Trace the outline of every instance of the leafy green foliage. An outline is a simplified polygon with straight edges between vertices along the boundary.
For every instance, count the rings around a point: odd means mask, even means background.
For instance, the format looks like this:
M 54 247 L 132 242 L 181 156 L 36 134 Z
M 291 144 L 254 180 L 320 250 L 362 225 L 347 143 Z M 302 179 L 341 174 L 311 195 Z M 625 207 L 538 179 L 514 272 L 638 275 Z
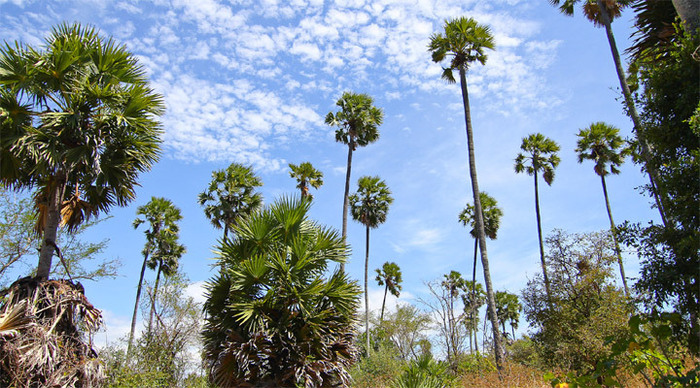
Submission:
M 340 110 L 335 113 L 329 112 L 325 118 L 325 123 L 328 125 L 338 127 L 335 133 L 336 141 L 348 145 L 351 150 L 355 151 L 357 146 L 363 147 L 370 143 L 375 142 L 379 137 L 378 126 L 382 125 L 384 115 L 382 110 L 374 106 L 372 97 L 366 94 L 359 94 L 346 91 L 336 103 Z
M 361 223 L 369 228 L 375 228 L 386 221 L 389 205 L 394 202 L 389 189 L 385 182 L 377 176 L 363 176 L 358 181 L 358 191 L 350 196 L 349 198 L 353 219 Z
M 289 164 L 290 172 L 290 177 L 295 178 L 298 183 L 297 188 L 299 188 L 301 192 L 301 197 L 304 198 L 308 197 L 312 199 L 314 197 L 309 192 L 309 186 L 318 189 L 323 183 L 323 173 L 320 171 L 314 168 L 310 162 L 304 162 L 298 165 Z
M 610 354 L 610 347 L 604 340 L 609 336 L 623 336 L 626 331 L 626 322 L 631 310 L 622 292 L 612 281 L 612 265 L 615 261 L 614 248 L 607 233 L 570 234 L 557 230 L 547 238 L 549 274 L 551 273 L 551 295 L 549 299 L 542 293 L 543 279 L 538 276 L 531 280 L 523 291 L 524 311 L 533 331 L 532 339 L 536 346 L 539 358 L 545 362 L 547 367 L 557 367 L 577 371 L 589 371 Z
M 500 220 L 503 215 L 503 211 L 499 208 L 496 200 L 487 193 L 482 191 L 480 194 L 480 199 L 484 222 L 484 227 L 486 235 L 489 239 L 496 239 L 498 230 L 500 226 Z M 470 234 L 476 238 L 476 223 L 474 205 L 472 204 L 467 204 L 458 217 L 459 221 L 462 225 L 471 227 Z
M 441 388 L 450 385 L 454 377 L 448 370 L 448 364 L 444 362 L 434 360 L 431 354 L 424 354 L 412 361 L 405 367 L 404 371 L 391 385 L 392 388 Z
M 306 218 L 311 202 L 284 198 L 244 219 L 234 227 L 235 237 L 222 242 L 218 250 L 219 273 L 207 283 L 206 319 L 203 332 L 205 349 L 204 358 L 212 378 L 218 385 L 229 386 L 247 383 L 256 385 L 269 384 L 280 386 L 317 386 L 336 381 L 349 384 L 348 368 L 358 356 L 353 340 L 359 289 L 343 272 L 336 272 L 326 279 L 325 274 L 330 261 L 344 262 L 350 250 L 336 232 Z
M 393 262 L 385 262 L 382 267 L 382 269 L 374 269 L 377 275 L 375 278 L 379 286 L 385 286 L 382 308 L 380 316 L 380 321 L 383 320 L 387 291 L 398 298 L 402 287 L 402 276 L 401 271 L 397 264 Z
M 552 184 L 555 174 L 555 170 L 561 160 L 556 153 L 561 149 L 557 143 L 540 133 L 534 133 L 522 139 L 521 149 L 523 152 L 519 153 L 515 160 L 515 173 L 526 172 L 528 175 L 535 176 L 542 172 L 543 178 L 548 185 Z

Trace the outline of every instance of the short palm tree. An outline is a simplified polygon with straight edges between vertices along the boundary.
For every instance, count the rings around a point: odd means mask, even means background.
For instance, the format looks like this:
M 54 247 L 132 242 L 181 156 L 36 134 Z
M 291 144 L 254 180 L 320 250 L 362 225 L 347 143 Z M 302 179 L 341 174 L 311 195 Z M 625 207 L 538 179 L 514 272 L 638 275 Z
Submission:
M 385 262 L 382 267 L 382 269 L 375 269 L 377 275 L 375 279 L 378 283 L 379 286 L 385 285 L 385 287 L 381 312 L 380 317 L 380 323 L 383 319 L 386 297 L 388 290 L 393 295 L 398 298 L 402 289 L 401 282 L 402 284 L 402 274 L 398 265 L 393 262 Z
M 185 248 L 177 243 L 179 228 L 177 222 L 182 219 L 180 211 L 170 200 L 164 198 L 152 197 L 150 201 L 145 205 L 138 207 L 136 216 L 143 216 L 134 220 L 133 225 L 136 228 L 147 222 L 149 228 L 144 231 L 147 240 L 142 252 L 144 257 L 139 279 L 132 318 L 127 353 L 131 350 L 136 325 L 136 321 L 146 266 L 162 269 L 160 262 L 174 260 L 183 254 Z
M 667 200 L 663 194 L 658 192 L 658 172 L 649 162 L 651 158 L 651 152 L 648 142 L 643 136 L 641 120 L 637 111 L 631 91 L 629 87 L 611 26 L 612 21 L 621 15 L 622 9 L 632 4 L 635 0 L 549 0 L 552 5 L 557 6 L 561 12 L 568 16 L 573 16 L 576 2 L 583 1 L 583 14 L 597 27 L 604 26 L 606 34 L 625 102 L 626 111 L 632 120 L 639 143 L 640 156 L 645 162 L 655 200 L 663 222 L 666 226 L 667 222 L 664 205 Z
M 629 290 L 626 279 L 620 248 L 618 241 L 616 228 L 613 218 L 609 201 L 605 177 L 610 174 L 620 174 L 618 167 L 624 163 L 624 158 L 630 154 L 629 148 L 623 147 L 625 142 L 619 135 L 619 129 L 602 122 L 597 122 L 592 124 L 588 127 L 579 131 L 576 151 L 578 156 L 578 162 L 581 163 L 585 160 L 591 160 L 595 162 L 594 168 L 594 172 L 600 176 L 607 212 L 609 219 L 611 233 L 613 237 L 621 276 L 626 296 L 629 296 Z
M 107 211 L 113 206 L 124 206 L 134 199 L 139 174 L 148 170 L 158 160 L 161 130 L 157 117 L 165 111 L 162 97 L 149 88 L 146 73 L 133 55 L 110 38 L 104 38 L 92 27 L 62 24 L 53 29 L 41 50 L 17 43 L 0 48 L 0 116 L 2 121 L 0 182 L 16 189 L 37 188 L 36 205 L 39 215 L 38 231 L 42 237 L 36 276 L 40 279 L 48 279 L 56 243 L 57 231 L 60 225 L 75 228 L 88 218 Z
M 478 312 L 481 307 L 486 301 L 486 295 L 481 284 L 474 281 L 465 280 L 464 283 L 465 288 L 469 292 L 465 292 L 461 295 L 464 306 L 464 311 L 466 315 L 464 318 L 464 323 L 469 331 L 470 335 L 470 351 L 474 351 L 479 352 L 478 347 L 477 334 L 480 321 Z M 499 312 L 499 319 L 501 316 Z
M 338 128 L 335 133 L 336 141 L 348 145 L 348 152 L 343 205 L 342 226 L 342 236 L 345 240 L 347 236 L 347 218 L 349 203 L 349 197 L 352 157 L 353 153 L 358 146 L 363 147 L 378 140 L 379 136 L 378 127 L 382 124 L 384 115 L 382 110 L 374 106 L 372 97 L 366 94 L 358 94 L 346 91 L 336 103 L 340 110 L 335 113 L 329 112 L 325 118 L 325 123 Z M 344 270 L 344 264 L 341 264 L 341 270 Z
M 520 314 L 522 307 L 517 295 L 504 291 L 499 291 L 496 293 L 497 305 L 497 310 L 499 314 L 499 318 L 501 319 L 501 326 L 504 333 L 506 333 L 505 325 L 507 320 L 510 322 L 512 338 L 510 339 L 515 340 L 514 330 L 518 328 Z
M 541 225 L 538 184 L 538 175 L 541 173 L 545 182 L 550 186 L 555 176 L 555 168 L 559 165 L 560 159 L 557 154 L 560 148 L 556 142 L 546 137 L 540 133 L 536 133 L 522 139 L 521 150 L 525 153 L 519 153 L 515 160 L 515 173 L 525 172 L 534 177 L 535 199 L 535 205 L 541 264 L 542 268 L 547 298 L 551 298 L 549 278 L 547 274 Z
M 350 381 L 348 370 L 358 355 L 355 345 L 355 326 L 360 289 L 344 272 L 337 271 L 326 279 L 326 272 L 331 262 L 344 262 L 349 254 L 349 248 L 335 230 L 321 226 L 307 217 L 311 202 L 298 199 L 283 198 L 245 218 L 234 227 L 234 238 L 221 241 L 218 251 L 219 274 L 207 282 L 204 309 L 206 316 L 203 332 L 204 344 L 204 359 L 211 378 L 219 386 L 231 387 L 236 386 L 331 386 L 331 383 L 349 387 Z
M 365 306 L 365 329 L 368 353 L 370 348 L 369 321 L 368 277 L 369 259 L 370 229 L 375 228 L 386 221 L 389 205 L 393 202 L 393 198 L 389 189 L 385 182 L 377 176 L 363 176 L 358 181 L 358 191 L 349 197 L 351 212 L 354 220 L 366 226 L 366 242 L 365 259 L 364 282 Z
M 302 198 L 307 198 L 313 199 L 313 195 L 309 194 L 309 186 L 317 189 L 323 185 L 323 173 L 320 171 L 314 168 L 310 162 L 304 162 L 298 165 L 289 164 L 290 170 L 290 177 L 296 179 L 298 183 L 296 187 L 300 189 Z
M 261 179 L 256 176 L 251 166 L 247 166 L 237 163 L 233 163 L 224 170 L 217 170 L 212 173 L 212 179 L 206 190 L 198 195 L 198 203 L 204 207 L 205 216 L 209 219 L 214 227 L 218 229 L 223 229 L 223 239 L 228 238 L 229 233 L 236 224 L 240 218 L 252 213 L 262 205 L 262 194 L 254 192 L 256 188 L 263 185 Z
M 497 327 L 497 316 L 495 308 L 495 297 L 491 282 L 482 209 L 478 185 L 473 136 L 466 73 L 469 68 L 475 61 L 485 65 L 487 58 L 485 51 L 494 49 L 494 39 L 488 26 L 481 25 L 471 18 L 460 17 L 455 19 L 445 21 L 444 32 L 431 35 L 428 48 L 432 55 L 432 60 L 439 64 L 449 57 L 449 65 L 443 68 L 442 78 L 451 84 L 456 82 L 452 70 L 459 70 L 460 82 L 464 109 L 469 159 L 469 167 L 474 204 L 476 211 L 476 229 L 478 237 L 487 293 L 488 308 L 492 313 L 492 326 Z M 493 333 L 496 364 L 500 371 L 504 355 L 504 350 L 501 344 L 499 330 L 495 328 Z

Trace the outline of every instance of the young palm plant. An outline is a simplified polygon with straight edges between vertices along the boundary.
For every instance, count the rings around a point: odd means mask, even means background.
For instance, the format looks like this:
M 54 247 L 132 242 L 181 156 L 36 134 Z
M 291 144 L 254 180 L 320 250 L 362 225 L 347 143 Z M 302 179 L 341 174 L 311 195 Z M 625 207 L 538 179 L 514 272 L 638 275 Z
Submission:
M 37 188 L 36 205 L 39 215 L 38 231 L 42 237 L 36 278 L 48 280 L 53 254 L 58 249 L 56 242 L 58 228 L 61 224 L 71 229 L 100 212 L 106 212 L 113 206 L 124 206 L 134 199 L 138 175 L 149 170 L 158 159 L 161 129 L 156 117 L 164 112 L 162 97 L 149 88 L 145 71 L 134 56 L 110 38 L 102 38 L 96 29 L 76 24 L 61 24 L 53 29 L 41 50 L 18 43 L 14 45 L 7 44 L 0 48 L 0 114 L 3 118 L 2 126 L 0 182 L 14 189 Z
M 378 127 L 382 124 L 384 115 L 382 110 L 374 106 L 372 97 L 366 94 L 358 94 L 346 91 L 336 103 L 340 110 L 335 113 L 329 112 L 325 118 L 325 123 L 338 128 L 335 133 L 336 141 L 348 145 L 348 151 L 342 221 L 342 236 L 345 240 L 347 236 L 347 218 L 349 203 L 349 195 L 352 160 L 353 153 L 358 146 L 363 147 L 378 140 L 379 136 Z M 341 264 L 341 270 L 344 270 L 344 264 Z
M 488 309 L 491 311 L 496 364 L 498 369 L 501 370 L 504 354 L 504 350 L 501 344 L 500 333 L 497 328 L 497 318 L 494 293 L 491 282 L 486 243 L 486 238 L 480 194 L 478 183 L 474 148 L 473 131 L 471 119 L 466 73 L 469 68 L 475 61 L 485 65 L 487 58 L 485 51 L 494 49 L 494 40 L 489 27 L 477 23 L 474 19 L 463 17 L 445 21 L 444 32 L 431 35 L 428 48 L 432 55 L 432 60 L 438 64 L 449 57 L 449 65 L 443 68 L 442 78 L 451 84 L 456 82 L 452 70 L 458 70 L 459 74 L 463 103 L 467 137 L 467 145 L 469 157 L 469 167 L 474 204 L 476 211 L 476 228 L 487 291 Z
M 619 168 L 624 162 L 625 157 L 629 155 L 630 151 L 627 147 L 623 147 L 624 141 L 619 135 L 619 129 L 602 122 L 597 122 L 592 124 L 588 127 L 579 131 L 576 151 L 578 156 L 578 162 L 581 163 L 585 160 L 591 160 L 595 162 L 594 168 L 594 172 L 600 176 L 607 212 L 609 219 L 611 233 L 613 237 L 620 273 L 626 296 L 630 296 L 626 278 L 615 224 L 613 220 L 607 189 L 605 177 L 610 174 L 620 174 Z
M 290 177 L 296 179 L 298 183 L 297 186 L 300 190 L 302 198 L 306 198 L 313 199 L 313 195 L 309 194 L 309 186 L 318 189 L 323 185 L 323 173 L 320 171 L 314 168 L 310 162 L 304 162 L 298 165 L 289 164 L 290 172 Z
M 375 269 L 377 275 L 375 279 L 378 283 L 379 286 L 385 285 L 385 287 L 380 318 L 380 322 L 383 321 L 387 292 L 391 292 L 391 294 L 398 298 L 402 289 L 401 283 L 402 281 L 402 274 L 398 265 L 393 262 L 385 262 L 382 267 L 382 269 Z
M 365 258 L 364 281 L 365 311 L 365 327 L 367 351 L 369 354 L 370 348 L 369 315 L 368 280 L 370 229 L 375 228 L 386 221 L 389 205 L 394 201 L 390 191 L 385 182 L 377 176 L 363 176 L 358 181 L 358 191 L 349 197 L 352 215 L 354 220 L 366 226 L 366 241 Z
M 652 190 L 662 220 L 665 226 L 667 222 L 664 205 L 667 200 L 658 190 L 658 171 L 651 165 L 651 149 L 643 134 L 643 129 L 625 73 L 612 29 L 611 24 L 614 19 L 620 16 L 623 9 L 633 3 L 633 0 L 549 0 L 552 5 L 557 6 L 562 13 L 568 16 L 573 16 L 575 3 L 583 1 L 583 12 L 587 19 L 593 22 L 596 27 L 604 26 L 609 44 L 620 86 L 622 90 L 627 114 L 629 115 L 633 122 L 639 145 L 640 156 L 645 163 Z
M 223 229 L 223 238 L 227 239 L 231 230 L 241 218 L 252 213 L 262 205 L 262 194 L 255 192 L 255 188 L 263 185 L 261 179 L 255 175 L 252 167 L 233 163 L 224 170 L 217 170 L 212 173 L 212 179 L 206 190 L 199 194 L 198 199 L 199 204 L 204 207 L 205 216 L 209 219 L 214 227 L 218 229 Z
M 558 144 L 540 133 L 536 133 L 522 139 L 521 150 L 525 153 L 519 153 L 515 160 L 515 173 L 525 172 L 534 177 L 535 201 L 535 205 L 540 255 L 546 293 L 549 300 L 551 296 L 549 279 L 547 273 L 544 250 L 544 245 L 542 235 L 538 185 L 538 176 L 541 172 L 545 182 L 550 186 L 555 176 L 555 168 L 559 165 L 560 159 L 557 154 L 560 148 Z
M 344 262 L 349 254 L 349 248 L 335 230 L 321 226 L 306 217 L 312 202 L 299 199 L 283 198 L 243 219 L 234 228 L 234 238 L 220 242 L 217 257 L 220 273 L 206 283 L 205 322 L 203 330 L 204 346 L 204 358 L 211 378 L 218 386 L 329 386 L 333 383 L 348 387 L 350 383 L 348 368 L 357 356 L 354 330 L 360 290 L 356 283 L 350 280 L 344 272 L 338 270 L 326 279 L 326 272 L 331 261 Z
M 146 238 L 146 243 L 142 252 L 144 258 L 139 279 L 132 318 L 127 353 L 131 350 L 135 331 L 138 309 L 146 266 L 150 266 L 152 270 L 158 267 L 159 271 L 163 269 L 161 262 L 176 261 L 184 252 L 184 247 L 177 242 L 179 230 L 177 222 L 182 219 L 179 209 L 169 200 L 164 198 L 153 197 L 146 205 L 138 207 L 137 215 L 144 218 L 136 218 L 133 223 L 134 228 L 138 228 L 141 224 L 148 223 L 148 228 L 144 231 Z M 156 291 L 154 289 L 154 301 Z

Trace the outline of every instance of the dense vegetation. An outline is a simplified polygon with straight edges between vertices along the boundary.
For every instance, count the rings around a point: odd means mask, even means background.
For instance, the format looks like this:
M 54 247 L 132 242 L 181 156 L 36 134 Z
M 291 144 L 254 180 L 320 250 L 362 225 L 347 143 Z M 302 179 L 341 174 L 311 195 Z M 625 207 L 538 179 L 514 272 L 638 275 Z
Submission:
M 64 24 L 55 28 L 41 48 L 8 43 L 0 49 L 0 266 L 0 385 L 21 387 L 60 386 L 166 387 L 295 386 L 425 387 L 490 386 L 700 386 L 700 56 L 700 32 L 686 11 L 652 1 L 635 1 L 637 37 L 627 75 L 622 66 L 610 25 L 630 1 L 582 1 L 583 11 L 595 25 L 605 27 L 624 98 L 622 109 L 634 123 L 634 139 L 625 143 L 614 127 L 600 121 L 578 130 L 577 161 L 591 161 L 600 178 L 610 229 L 578 234 L 556 229 L 544 236 L 540 215 L 539 178 L 551 186 L 559 160 L 560 145 L 538 132 L 524 138 L 513 168 L 533 177 L 541 270 L 519 294 L 492 288 L 486 239 L 496 239 L 503 214 L 496 199 L 479 190 L 467 83 L 468 71 L 475 62 L 487 66 L 487 51 L 496 49 L 490 28 L 466 16 L 445 21 L 444 30 L 431 36 L 426 55 L 443 67 L 442 79 L 455 84 L 458 71 L 466 130 L 472 200 L 457 217 L 475 243 L 471 279 L 454 270 L 427 282 L 428 296 L 376 314 L 368 306 L 370 231 L 388 220 L 393 193 L 379 176 L 361 176 L 355 193 L 350 193 L 353 151 L 377 141 L 384 114 L 369 95 L 345 92 L 324 121 L 336 130 L 336 140 L 348 146 L 341 232 L 315 222 L 307 215 L 315 200 L 309 189 L 323 186 L 323 173 L 308 162 L 288 165 L 300 195 L 284 196 L 266 205 L 257 190 L 263 183 L 252 167 L 233 163 L 225 170 L 213 171 L 211 182 L 196 199 L 213 226 L 224 231 L 216 247 L 216 275 L 206 283 L 206 302 L 201 306 L 181 292 L 189 282 L 178 266 L 186 247 L 179 242 L 181 211 L 168 199 L 155 197 L 138 209 L 132 226 L 144 232 L 143 258 L 129 336 L 105 349 L 93 350 L 91 338 L 101 323 L 100 311 L 89 303 L 78 280 L 117 275 L 115 262 L 100 262 L 93 271 L 84 267 L 107 243 L 82 243 L 80 234 L 96 222 L 92 218 L 133 201 L 139 174 L 149 170 L 159 157 L 162 97 L 150 89 L 142 68 L 129 50 L 91 28 Z M 614 222 L 606 185 L 629 155 L 650 180 L 644 189 L 653 200 L 663 222 L 646 225 Z M 343 270 L 350 251 L 347 241 L 347 213 L 365 228 L 364 310 L 360 304 L 361 287 Z M 387 262 L 375 271 L 377 284 L 397 298 L 403 289 L 401 263 Z M 628 285 L 621 251 L 637 255 L 642 263 L 640 280 Z M 577 1 L 549 1 L 566 14 L 573 14 Z M 529 326 L 529 336 L 515 338 L 522 314 Z M 477 257 L 481 258 L 485 284 L 476 282 Z M 8 279 L 13 270 L 28 275 L 10 285 Z M 146 279 L 146 267 L 156 271 L 153 282 Z M 137 332 L 139 310 L 147 318 Z

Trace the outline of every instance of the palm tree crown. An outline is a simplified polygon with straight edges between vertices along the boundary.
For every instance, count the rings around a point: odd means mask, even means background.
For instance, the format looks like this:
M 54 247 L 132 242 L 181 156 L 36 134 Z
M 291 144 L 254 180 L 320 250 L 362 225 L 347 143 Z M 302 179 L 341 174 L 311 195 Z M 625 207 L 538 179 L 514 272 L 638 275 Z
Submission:
M 298 183 L 296 187 L 300 189 L 302 198 L 307 198 L 305 197 L 314 198 L 309 192 L 309 186 L 317 189 L 323 185 L 323 173 L 313 167 L 313 165 L 309 162 L 304 162 L 298 165 L 289 164 L 290 172 L 290 177 L 295 178 Z
M 588 20 L 594 23 L 595 26 L 600 27 L 604 26 L 604 19 L 602 15 L 598 4 L 598 0 L 549 0 L 552 5 L 557 6 L 562 13 L 568 16 L 574 16 L 575 5 L 580 1 L 583 3 L 582 7 L 583 13 Z M 632 0 L 601 0 L 602 4 L 608 15 L 611 21 L 620 16 L 622 10 L 633 2 Z
M 541 172 L 546 183 L 550 186 L 553 181 L 555 173 L 554 170 L 558 166 L 560 159 L 556 153 L 560 150 L 559 145 L 554 141 L 546 137 L 540 133 L 536 133 L 530 135 L 522 140 L 521 149 L 525 154 L 519 153 L 515 160 L 515 169 L 516 173 L 526 172 L 529 175 L 536 175 Z
M 444 33 L 436 33 L 430 36 L 429 50 L 432 54 L 432 60 L 437 63 L 442 62 L 445 58 L 450 57 L 449 66 L 443 68 L 442 78 L 451 83 L 456 83 L 452 70 L 468 70 L 471 63 L 477 61 L 483 65 L 486 63 L 487 57 L 485 53 L 485 49 L 494 49 L 494 39 L 488 26 L 478 24 L 474 19 L 470 18 L 460 17 L 445 22 L 445 29 Z
M 585 160 L 591 160 L 595 162 L 594 170 L 597 175 L 602 176 L 606 176 L 609 174 L 620 174 L 618 167 L 622 165 L 626 156 L 631 152 L 629 148 L 623 147 L 625 142 L 619 135 L 619 129 L 603 122 L 597 122 L 592 124 L 587 128 L 579 130 L 576 150 L 578 158 L 578 162 L 581 163 Z
M 393 202 L 393 198 L 387 184 L 377 176 L 363 176 L 358 181 L 358 191 L 350 196 L 351 212 L 354 219 L 369 228 L 376 228 L 386 221 L 389 205 Z
M 497 238 L 497 232 L 500 226 L 500 220 L 503 214 L 503 210 L 499 208 L 496 200 L 486 192 L 480 192 L 480 196 L 484 222 L 484 227 L 486 235 L 488 238 L 493 240 Z M 470 234 L 475 238 L 477 237 L 474 213 L 474 204 L 467 204 L 459 215 L 459 221 L 465 226 L 471 226 Z
M 63 24 L 52 30 L 42 50 L 20 45 L 0 47 L 0 116 L 4 118 L 2 128 L 0 181 L 15 189 L 38 187 L 37 206 L 40 217 L 40 232 L 44 234 L 37 273 L 38 278 L 48 278 L 59 221 L 72 229 L 91 216 L 108 211 L 113 205 L 124 206 L 134 199 L 138 174 L 149 170 L 158 159 L 161 129 L 156 117 L 165 112 L 162 97 L 149 88 L 145 72 L 134 56 L 111 39 L 103 39 L 93 27 Z
M 224 238 L 228 238 L 228 234 L 239 220 L 243 216 L 250 214 L 262 205 L 262 194 L 255 192 L 255 188 L 263 185 L 260 178 L 255 175 L 251 166 L 247 166 L 237 163 L 233 163 L 225 170 L 217 170 L 212 173 L 212 180 L 206 190 L 198 195 L 198 203 L 203 206 L 205 214 L 215 228 L 224 230 Z
M 337 113 L 330 112 L 326 115 L 325 122 L 328 125 L 338 127 L 335 133 L 336 141 L 347 145 L 354 151 L 357 146 L 364 146 L 375 141 L 379 138 L 378 126 L 382 124 L 384 115 L 382 109 L 373 106 L 373 98 L 366 94 L 360 94 L 349 92 L 345 92 L 335 104 L 341 109 Z

